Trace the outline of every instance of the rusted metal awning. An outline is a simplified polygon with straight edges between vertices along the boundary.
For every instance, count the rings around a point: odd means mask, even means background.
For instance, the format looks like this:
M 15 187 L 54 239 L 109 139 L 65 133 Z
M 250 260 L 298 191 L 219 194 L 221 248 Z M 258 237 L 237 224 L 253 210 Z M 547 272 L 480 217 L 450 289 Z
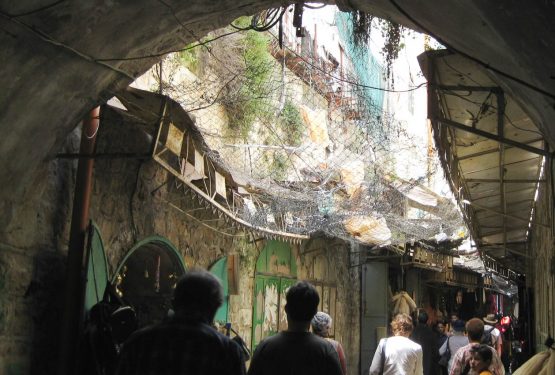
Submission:
M 484 68 L 461 56 L 444 50 L 427 52 L 419 56 L 419 62 L 428 81 L 428 115 L 432 125 L 435 141 L 445 173 L 460 206 L 478 249 L 516 271 L 524 272 L 524 259 L 528 257 L 527 243 L 531 225 L 545 225 L 532 220 L 538 186 L 543 183 L 542 174 L 545 157 L 549 154 L 542 135 L 522 106 L 500 88 Z
M 122 110 L 143 126 L 145 131 L 155 137 L 152 153 L 152 158 L 180 182 L 175 189 L 181 189 L 189 199 L 196 199 L 217 217 L 230 222 L 232 229 L 236 227 L 263 237 L 298 244 L 310 238 L 308 235 L 288 232 L 280 228 L 278 222 L 273 228 L 256 226 L 238 215 L 238 208 L 248 199 L 252 200 L 252 194 L 260 191 L 260 188 L 253 186 L 252 182 L 227 168 L 214 150 L 211 150 L 193 121 L 180 104 L 168 97 L 130 87 L 116 95 L 120 104 L 112 106 Z M 166 202 L 172 207 L 186 213 L 182 208 L 183 198 L 173 202 Z

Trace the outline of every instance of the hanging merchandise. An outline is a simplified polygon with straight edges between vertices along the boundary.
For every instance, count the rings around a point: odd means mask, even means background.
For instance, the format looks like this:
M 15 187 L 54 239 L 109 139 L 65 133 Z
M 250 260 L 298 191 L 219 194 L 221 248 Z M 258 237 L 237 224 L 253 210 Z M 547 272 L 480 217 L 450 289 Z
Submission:
M 414 311 L 415 311 L 417 307 L 414 301 L 406 291 L 401 291 L 392 297 L 391 301 L 394 307 L 392 312 L 394 316 L 395 315 L 400 313 L 404 313 L 410 315 Z
M 458 290 L 456 296 L 455 300 L 457 305 L 461 305 L 462 303 L 463 298 L 463 294 L 462 290 Z

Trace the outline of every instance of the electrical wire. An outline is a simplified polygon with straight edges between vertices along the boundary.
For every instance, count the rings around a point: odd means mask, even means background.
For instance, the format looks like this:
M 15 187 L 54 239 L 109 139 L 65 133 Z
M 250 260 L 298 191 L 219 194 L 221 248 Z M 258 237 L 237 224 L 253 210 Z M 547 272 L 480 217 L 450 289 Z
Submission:
M 33 27 L 12 17 L 10 17 L 4 12 L 0 11 L 0 15 L 6 18 L 10 21 L 15 23 L 25 28 L 37 36 L 42 40 L 50 44 L 68 51 L 72 54 L 77 56 L 82 59 L 102 66 L 119 74 L 132 81 L 133 81 L 137 78 L 125 71 L 105 63 L 101 61 L 98 61 L 94 58 L 80 51 L 57 40 L 33 26 Z
M 251 20 L 251 28 L 256 31 L 260 32 L 269 30 L 272 28 L 281 20 L 287 9 L 287 6 L 282 8 L 273 8 L 259 13 L 254 15 Z M 263 24 L 259 24 L 261 19 Z M 271 19 L 268 22 L 268 17 Z
M 479 107 L 483 104 L 472 100 L 462 95 L 457 93 L 453 90 L 447 89 L 440 89 L 446 95 L 456 96 L 457 97 L 478 107 Z M 507 120 L 509 125 L 521 131 L 533 133 L 538 135 L 543 138 L 543 134 L 536 130 L 531 129 L 527 129 L 517 126 L 508 115 L 504 112 L 503 114 L 505 119 Z M 497 106 L 493 105 L 494 104 L 489 104 L 490 108 L 497 110 Z M 505 109 L 507 104 L 507 99 L 505 98 L 504 103 Z M 471 96 L 472 93 L 469 89 L 469 94 L 466 96 Z
M 426 33 L 431 36 L 449 49 L 481 65 L 485 68 L 516 82 L 532 90 L 542 94 L 550 98 L 555 99 L 555 95 L 532 84 L 498 69 L 483 61 L 460 50 L 451 46 L 451 45 L 425 27 L 407 12 L 394 0 L 390 0 L 390 3 L 402 14 Z
M 287 6 L 282 8 L 273 8 L 263 11 L 252 16 L 250 25 L 245 27 L 236 26 L 232 23 L 229 24 L 231 27 L 239 31 L 245 31 L 252 30 L 260 32 L 267 31 L 274 27 L 282 18 L 288 8 Z M 270 19 L 268 22 L 268 17 Z
M 184 48 L 169 50 L 162 52 L 154 54 L 143 55 L 139 56 L 125 57 L 99 58 L 95 59 L 95 61 L 100 62 L 123 61 L 127 61 L 146 59 L 159 57 L 167 55 L 171 53 L 175 53 L 182 52 L 193 49 L 200 46 L 203 46 L 217 40 L 237 33 L 244 30 L 236 30 L 231 32 L 223 34 L 208 40 L 206 40 Z
M 59 0 L 52 3 L 33 10 L 20 13 L 16 14 L 12 14 L 5 12 L 3 12 L 11 18 L 16 18 L 25 16 L 41 12 L 48 9 L 56 6 L 61 3 L 65 2 L 67 0 Z

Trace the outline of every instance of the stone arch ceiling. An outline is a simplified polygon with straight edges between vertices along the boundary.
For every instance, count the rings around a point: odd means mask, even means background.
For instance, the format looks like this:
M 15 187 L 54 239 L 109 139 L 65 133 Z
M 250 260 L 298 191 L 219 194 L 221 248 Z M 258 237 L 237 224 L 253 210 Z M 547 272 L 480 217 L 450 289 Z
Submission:
M 30 191 L 49 159 L 58 151 L 67 135 L 92 107 L 110 98 L 113 92 L 123 88 L 159 60 L 153 58 L 129 61 L 94 61 L 98 59 L 148 55 L 179 48 L 230 22 L 235 17 L 287 2 L 240 0 L 136 0 L 132 1 L 104 0 L 93 1 L 87 0 L 0 0 L 0 179 L 3 183 L 0 193 L 0 217 L 6 222 Z M 555 1 L 524 2 L 515 0 L 394 0 L 421 25 L 453 47 L 555 95 Z M 501 77 L 503 87 L 518 98 L 555 146 L 555 99 L 530 90 L 515 82 Z M 392 0 L 337 0 L 341 9 L 359 9 L 378 16 L 390 18 L 413 28 L 419 29 L 395 7 Z

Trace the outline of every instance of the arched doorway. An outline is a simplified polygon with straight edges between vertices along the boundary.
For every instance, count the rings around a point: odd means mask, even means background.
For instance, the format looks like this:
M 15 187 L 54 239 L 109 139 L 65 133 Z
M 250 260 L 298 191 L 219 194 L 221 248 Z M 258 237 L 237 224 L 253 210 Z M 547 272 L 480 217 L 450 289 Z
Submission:
M 297 280 L 297 268 L 295 259 L 288 244 L 278 241 L 271 241 L 267 242 L 256 263 L 253 308 L 252 341 L 252 349 L 254 350 L 258 343 L 263 339 L 287 328 L 287 322 L 284 309 L 285 303 L 285 295 L 290 286 L 294 284 Z
M 166 239 L 162 237 L 149 237 L 138 243 L 128 252 L 118 267 L 112 280 L 118 294 L 135 309 L 137 315 L 139 327 L 142 327 L 159 322 L 167 316 L 168 311 L 171 307 L 171 302 L 176 281 L 185 273 L 185 265 L 177 249 Z

